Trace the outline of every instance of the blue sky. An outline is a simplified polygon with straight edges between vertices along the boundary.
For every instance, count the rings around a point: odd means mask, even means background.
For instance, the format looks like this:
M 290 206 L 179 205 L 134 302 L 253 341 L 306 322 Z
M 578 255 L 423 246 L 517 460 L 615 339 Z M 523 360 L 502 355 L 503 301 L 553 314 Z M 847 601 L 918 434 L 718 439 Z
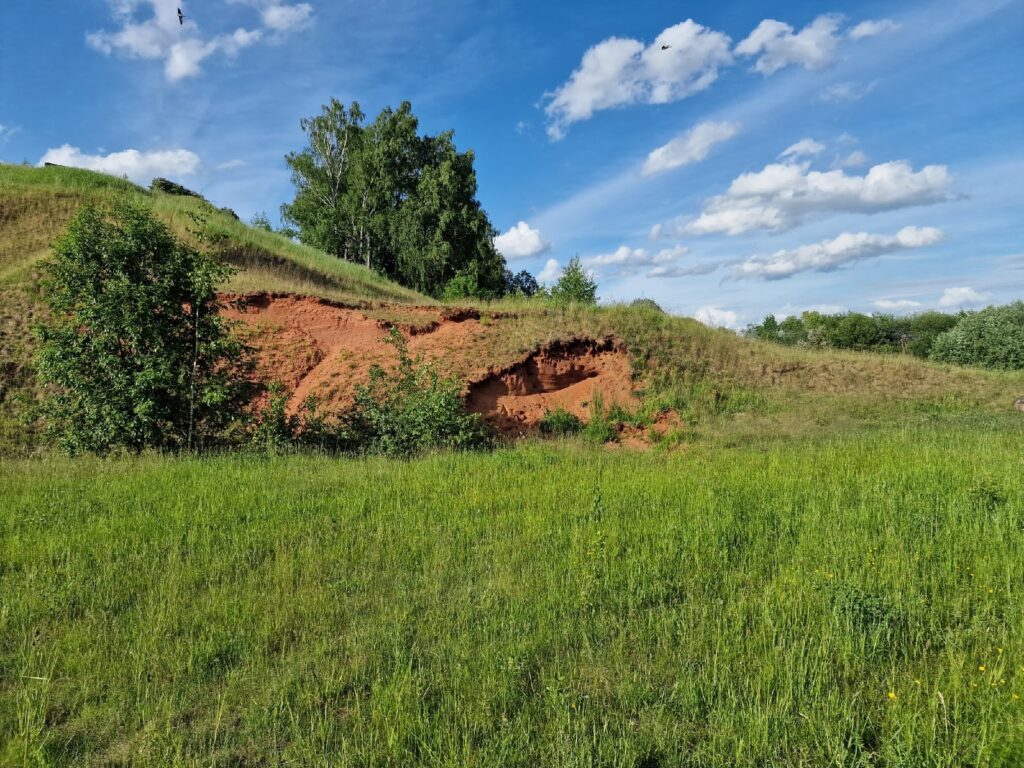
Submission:
M 154 175 L 170 176 L 247 218 L 260 210 L 275 215 L 292 192 L 283 156 L 304 143 L 298 122 L 332 97 L 360 102 L 368 114 L 408 98 L 428 133 L 453 128 L 458 146 L 476 151 L 480 199 L 503 236 L 497 241 L 513 267 L 549 277 L 575 253 L 597 275 L 603 300 L 651 297 L 671 311 L 730 326 L 811 308 L 898 311 L 969 308 L 1014 300 L 1024 292 L 1024 3 L 1012 0 L 933 0 L 917 3 L 731 2 L 727 3 L 603 2 L 348 0 L 7 0 L 0 28 L 0 161 L 76 164 L 131 176 L 144 184 Z

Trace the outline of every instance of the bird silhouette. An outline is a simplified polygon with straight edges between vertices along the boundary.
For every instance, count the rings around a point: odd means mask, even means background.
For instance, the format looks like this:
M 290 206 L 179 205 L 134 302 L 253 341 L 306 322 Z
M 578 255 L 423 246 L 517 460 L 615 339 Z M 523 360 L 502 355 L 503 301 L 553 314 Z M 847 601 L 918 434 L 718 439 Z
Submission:
M 184 14 L 182 12 L 180 8 L 178 8 L 177 11 L 178 21 L 179 19 L 179 25 L 183 25 L 184 19 L 186 18 Z
M 664 51 L 670 49 L 672 46 L 668 44 L 665 44 L 661 46 L 661 50 Z

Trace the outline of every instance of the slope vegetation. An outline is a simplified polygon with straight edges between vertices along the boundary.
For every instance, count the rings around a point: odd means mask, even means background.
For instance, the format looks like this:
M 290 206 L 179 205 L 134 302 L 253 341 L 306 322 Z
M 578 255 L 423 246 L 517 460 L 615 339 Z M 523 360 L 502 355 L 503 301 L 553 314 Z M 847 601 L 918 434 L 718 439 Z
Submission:
M 231 316 L 256 354 L 256 376 L 265 383 L 280 379 L 292 392 L 292 410 L 312 394 L 329 413 L 345 406 L 373 363 L 388 364 L 394 351 L 383 340 L 389 327 L 397 326 L 410 338 L 410 350 L 465 382 L 469 406 L 508 435 L 529 434 L 546 411 L 561 407 L 586 419 L 596 401 L 618 408 L 618 418 L 641 412 L 632 427 L 653 431 L 656 413 L 671 412 L 680 438 L 689 441 L 710 437 L 743 440 L 754 436 L 826 433 L 839 429 L 934 419 L 1014 420 L 1013 400 L 1024 393 L 1024 376 L 937 365 L 902 356 L 811 351 L 755 342 L 645 307 L 567 308 L 531 301 L 454 308 L 443 306 L 357 265 L 343 262 L 276 234 L 251 228 L 203 199 L 147 191 L 124 180 L 81 170 L 0 165 L 0 445 L 31 441 L 17 422 L 14 396 L 33 389 L 31 326 L 41 315 L 33 295 L 37 264 L 82 203 L 106 203 L 119 194 L 142 198 L 181 238 L 194 239 L 198 225 L 239 269 L 227 289 Z

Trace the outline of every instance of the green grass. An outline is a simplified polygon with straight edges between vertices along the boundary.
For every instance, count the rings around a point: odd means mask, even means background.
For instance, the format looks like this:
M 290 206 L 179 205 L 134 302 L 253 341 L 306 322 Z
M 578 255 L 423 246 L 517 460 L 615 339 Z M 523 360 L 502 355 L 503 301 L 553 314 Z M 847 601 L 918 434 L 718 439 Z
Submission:
M 0 764 L 14 766 L 428 765 L 433 766 L 1019 766 L 1024 753 L 1024 536 L 1019 421 L 961 426 L 949 416 L 940 421 L 819 440 L 751 440 L 736 448 L 713 442 L 671 453 L 638 454 L 535 444 L 483 455 L 443 455 L 407 462 L 308 457 L 10 461 L 0 466 Z

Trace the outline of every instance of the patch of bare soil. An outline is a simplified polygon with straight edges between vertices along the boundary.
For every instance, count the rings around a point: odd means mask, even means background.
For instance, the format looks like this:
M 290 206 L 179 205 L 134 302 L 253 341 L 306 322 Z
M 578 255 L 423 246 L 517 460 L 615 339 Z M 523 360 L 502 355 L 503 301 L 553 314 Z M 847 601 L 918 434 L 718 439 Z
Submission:
M 509 437 L 523 436 L 537 430 L 546 413 L 561 408 L 584 420 L 589 418 L 591 405 L 598 396 L 606 406 L 617 405 L 632 407 L 638 403 L 633 387 L 632 372 L 629 356 L 621 344 L 612 339 L 602 340 L 578 339 L 550 344 L 508 368 L 492 372 L 470 385 L 467 397 L 467 407 L 472 412 L 480 414 L 488 424 Z
M 312 395 L 323 413 L 336 412 L 351 404 L 357 384 L 367 382 L 370 369 L 375 363 L 386 368 L 398 362 L 396 351 L 386 340 L 391 323 L 370 317 L 360 310 L 315 297 L 268 294 L 224 295 L 226 318 L 244 323 L 246 340 L 255 350 L 254 380 L 262 382 L 281 381 L 292 393 L 288 409 L 294 413 Z M 401 322 L 397 325 L 407 335 L 410 352 L 430 360 L 442 360 L 473 345 L 486 330 L 473 310 L 416 307 L 401 309 L 409 324 Z M 265 400 L 265 395 L 254 404 L 259 408 Z

